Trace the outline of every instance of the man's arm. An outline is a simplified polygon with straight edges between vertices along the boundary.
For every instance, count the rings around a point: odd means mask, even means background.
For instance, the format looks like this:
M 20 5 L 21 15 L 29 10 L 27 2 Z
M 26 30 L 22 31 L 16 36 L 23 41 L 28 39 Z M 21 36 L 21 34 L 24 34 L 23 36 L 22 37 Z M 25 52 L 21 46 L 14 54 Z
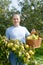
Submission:
M 8 28 L 5 33 L 7 39 L 10 39 L 9 32 Z
M 30 33 L 30 32 L 25 28 L 26 33 L 25 35 L 26 37 L 31 34 Z

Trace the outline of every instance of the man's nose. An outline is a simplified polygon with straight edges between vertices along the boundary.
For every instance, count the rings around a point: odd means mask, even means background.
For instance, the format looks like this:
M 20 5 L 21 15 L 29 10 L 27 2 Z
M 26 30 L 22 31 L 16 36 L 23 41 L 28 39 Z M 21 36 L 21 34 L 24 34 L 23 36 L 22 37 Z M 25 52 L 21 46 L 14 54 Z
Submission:
M 18 19 L 14 20 L 17 21 L 17 20 Z

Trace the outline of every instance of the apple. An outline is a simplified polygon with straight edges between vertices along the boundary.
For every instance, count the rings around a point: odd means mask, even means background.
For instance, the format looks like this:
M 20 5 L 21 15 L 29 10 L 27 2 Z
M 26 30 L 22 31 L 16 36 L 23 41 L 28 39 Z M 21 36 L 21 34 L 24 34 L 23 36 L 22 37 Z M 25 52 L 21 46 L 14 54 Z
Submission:
M 12 47 L 12 51 L 15 51 L 17 49 L 14 47 Z
M 32 39 L 32 36 L 28 36 L 27 39 Z
M 34 55 L 34 53 L 31 49 L 29 52 L 30 55 Z
M 34 34 L 33 34 L 29 36 L 28 35 L 27 40 L 32 39 L 38 39 L 39 36 Z
M 12 44 L 11 42 L 6 45 L 10 48 L 13 46 L 13 42 Z
M 25 47 L 27 49 L 29 49 L 29 45 L 26 44 Z

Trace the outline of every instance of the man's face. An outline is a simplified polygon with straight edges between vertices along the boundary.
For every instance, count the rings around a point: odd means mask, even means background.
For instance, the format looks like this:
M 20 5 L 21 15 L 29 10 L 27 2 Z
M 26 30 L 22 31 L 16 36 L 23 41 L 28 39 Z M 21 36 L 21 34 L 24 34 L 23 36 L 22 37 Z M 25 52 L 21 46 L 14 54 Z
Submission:
M 18 15 L 14 15 L 13 18 L 13 22 L 14 26 L 18 26 L 20 23 L 20 16 Z

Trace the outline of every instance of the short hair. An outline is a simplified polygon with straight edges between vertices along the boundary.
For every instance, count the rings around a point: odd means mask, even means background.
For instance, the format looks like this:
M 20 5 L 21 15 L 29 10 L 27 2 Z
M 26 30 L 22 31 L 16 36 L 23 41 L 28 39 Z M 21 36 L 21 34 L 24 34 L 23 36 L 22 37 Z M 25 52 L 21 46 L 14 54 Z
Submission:
M 12 17 L 13 17 L 17 15 L 20 17 L 20 14 L 13 14 Z

